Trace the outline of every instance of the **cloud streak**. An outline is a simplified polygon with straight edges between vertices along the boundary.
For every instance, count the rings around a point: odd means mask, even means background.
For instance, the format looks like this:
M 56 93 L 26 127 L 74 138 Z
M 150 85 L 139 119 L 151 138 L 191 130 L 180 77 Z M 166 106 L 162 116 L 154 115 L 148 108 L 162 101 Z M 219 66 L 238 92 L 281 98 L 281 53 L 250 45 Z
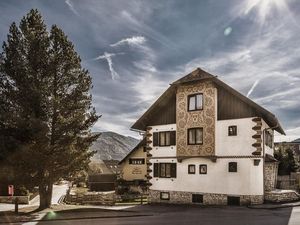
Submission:
M 120 46 L 126 44 L 130 45 L 131 46 L 138 46 L 144 44 L 146 42 L 146 38 L 142 36 L 133 36 L 129 38 L 125 38 L 115 43 L 110 45 L 111 47 L 115 47 Z
M 77 10 L 75 9 L 71 0 L 65 0 L 65 2 L 69 8 L 75 15 L 79 16 L 79 14 Z
M 117 55 L 122 55 L 125 53 L 110 53 L 104 52 L 104 54 L 99 56 L 94 59 L 95 60 L 105 59 L 107 61 L 111 75 L 112 80 L 115 80 L 119 78 L 120 77 L 118 73 L 114 70 L 113 66 L 112 57 L 116 56 Z
M 251 95 L 255 88 L 258 84 L 259 83 L 259 79 L 257 79 L 254 83 L 249 91 L 248 90 L 247 97 L 249 97 Z

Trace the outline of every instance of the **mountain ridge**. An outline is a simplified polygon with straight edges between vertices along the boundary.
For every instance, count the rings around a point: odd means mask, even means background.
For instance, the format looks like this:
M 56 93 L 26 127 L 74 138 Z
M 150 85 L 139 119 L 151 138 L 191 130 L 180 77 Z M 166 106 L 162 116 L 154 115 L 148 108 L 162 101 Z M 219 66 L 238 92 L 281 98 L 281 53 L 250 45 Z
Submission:
M 117 160 L 121 160 L 141 141 L 130 136 L 126 136 L 110 131 L 106 131 L 108 132 L 100 132 L 101 134 L 98 139 L 94 142 L 90 148 L 90 150 L 94 151 L 96 152 L 91 159 L 91 161 L 95 161 L 110 160 L 112 159 Z

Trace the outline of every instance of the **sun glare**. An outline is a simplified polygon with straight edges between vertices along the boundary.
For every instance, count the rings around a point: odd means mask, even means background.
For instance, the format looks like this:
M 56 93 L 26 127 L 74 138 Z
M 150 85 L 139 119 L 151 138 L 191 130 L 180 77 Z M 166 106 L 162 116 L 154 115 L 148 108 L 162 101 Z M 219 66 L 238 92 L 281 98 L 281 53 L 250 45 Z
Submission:
M 261 23 L 262 22 L 263 23 L 266 19 L 273 11 L 273 10 L 277 10 L 278 12 L 282 12 L 288 10 L 286 0 L 247 0 L 247 1 L 244 8 L 244 12 L 246 15 L 250 13 L 253 10 L 257 10 L 257 12 Z

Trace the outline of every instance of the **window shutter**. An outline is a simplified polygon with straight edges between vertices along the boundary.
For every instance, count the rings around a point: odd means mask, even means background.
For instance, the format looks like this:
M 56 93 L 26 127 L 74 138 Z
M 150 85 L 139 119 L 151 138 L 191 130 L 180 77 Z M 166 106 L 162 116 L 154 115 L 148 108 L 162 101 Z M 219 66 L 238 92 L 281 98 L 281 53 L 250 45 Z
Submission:
M 176 178 L 176 168 L 177 164 L 175 163 L 171 163 L 171 178 Z
M 170 136 L 170 145 L 176 145 L 176 131 L 171 131 Z
M 129 162 L 129 164 L 132 164 L 132 159 L 130 157 Z
M 158 132 L 154 132 L 153 135 L 153 146 L 159 146 L 159 133 Z
M 159 177 L 159 163 L 155 163 L 153 164 L 154 166 L 153 167 L 154 169 L 153 173 L 153 177 Z

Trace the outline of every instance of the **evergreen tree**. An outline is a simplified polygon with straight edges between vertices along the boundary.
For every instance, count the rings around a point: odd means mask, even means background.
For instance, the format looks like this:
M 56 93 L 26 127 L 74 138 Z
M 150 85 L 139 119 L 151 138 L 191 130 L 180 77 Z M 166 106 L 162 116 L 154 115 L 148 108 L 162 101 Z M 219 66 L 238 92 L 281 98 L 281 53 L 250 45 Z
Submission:
M 299 164 L 296 158 L 294 150 L 292 149 L 290 145 L 286 144 L 282 144 L 275 150 L 274 154 L 275 158 L 279 161 L 278 170 L 278 174 L 281 175 L 290 175 L 291 172 L 297 172 L 299 168 Z
M 72 44 L 62 30 L 53 25 L 49 34 L 38 10 L 31 10 L 21 21 L 18 28 L 14 22 L 10 28 L 7 40 L 3 45 L 3 50 L 0 60 L 0 134 L 1 146 L 4 150 L 0 155 L 1 159 L 14 169 L 15 179 L 28 186 L 39 185 L 40 203 L 40 209 L 50 207 L 53 183 L 62 177 L 67 177 L 87 167 L 92 152 L 88 150 L 92 142 L 99 136 L 92 134 L 90 128 L 99 118 L 91 104 L 92 100 L 90 92 L 92 83 L 89 72 L 81 67 L 81 61 Z

